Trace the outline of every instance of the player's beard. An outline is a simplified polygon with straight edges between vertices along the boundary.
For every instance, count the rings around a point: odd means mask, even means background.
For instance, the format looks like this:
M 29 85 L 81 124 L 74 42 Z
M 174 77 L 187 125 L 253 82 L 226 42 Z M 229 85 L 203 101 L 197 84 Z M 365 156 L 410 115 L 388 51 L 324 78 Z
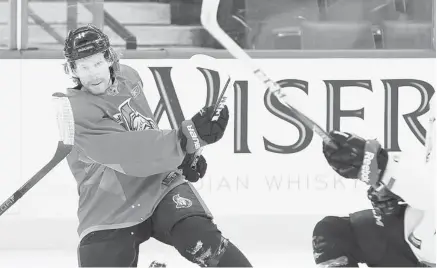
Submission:
M 87 83 L 84 86 L 86 89 L 88 91 L 94 95 L 101 95 L 105 93 L 107 89 L 111 86 L 111 80 L 109 76 L 108 78 L 104 79 L 97 79 L 93 81 L 91 81 Z

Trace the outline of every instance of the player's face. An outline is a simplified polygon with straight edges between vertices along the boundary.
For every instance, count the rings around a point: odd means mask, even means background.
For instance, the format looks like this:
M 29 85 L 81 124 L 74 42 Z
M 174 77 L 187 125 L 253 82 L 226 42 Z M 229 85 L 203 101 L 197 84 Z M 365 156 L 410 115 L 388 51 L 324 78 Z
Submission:
M 110 64 L 104 57 L 104 53 L 99 53 L 83 59 L 76 60 L 76 65 L 75 74 L 80 80 L 85 89 L 93 94 L 97 95 L 104 94 L 107 88 L 111 85 L 110 76 L 110 69 L 109 71 Z

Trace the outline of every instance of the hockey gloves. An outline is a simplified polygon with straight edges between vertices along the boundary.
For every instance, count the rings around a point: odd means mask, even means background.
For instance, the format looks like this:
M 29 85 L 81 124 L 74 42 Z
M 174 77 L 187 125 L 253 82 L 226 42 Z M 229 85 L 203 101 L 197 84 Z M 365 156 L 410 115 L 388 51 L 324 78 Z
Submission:
M 371 201 L 373 208 L 377 214 L 381 216 L 381 217 L 395 215 L 399 215 L 401 211 L 401 207 L 406 205 L 401 204 L 404 200 L 392 192 L 385 188 L 381 191 L 377 191 L 372 187 L 370 187 L 367 192 L 368 199 Z
M 193 154 L 187 154 L 184 159 L 182 163 L 178 168 L 182 171 L 182 173 L 188 181 L 192 182 L 196 182 L 201 178 L 203 178 L 206 172 L 207 168 L 207 163 L 204 157 L 201 154 L 198 160 L 196 165 L 196 169 L 194 171 L 191 167 L 191 164 L 193 160 L 194 156 Z
M 329 164 L 340 176 L 352 179 L 358 179 L 376 188 L 380 185 L 379 181 L 386 167 L 388 159 L 388 155 L 387 153 L 376 140 L 366 140 L 358 136 L 349 133 L 336 131 L 331 131 L 330 135 L 338 145 L 338 148 L 333 148 L 324 143 L 323 144 L 323 153 Z
M 229 112 L 227 107 L 225 104 L 224 108 L 219 111 L 218 114 L 214 114 L 214 106 L 210 106 L 202 109 L 197 114 L 193 116 L 191 120 L 187 120 L 183 121 L 179 130 L 179 134 L 181 146 L 186 152 L 188 154 L 192 154 L 198 149 L 208 144 L 214 143 L 220 140 L 224 134 L 229 118 Z

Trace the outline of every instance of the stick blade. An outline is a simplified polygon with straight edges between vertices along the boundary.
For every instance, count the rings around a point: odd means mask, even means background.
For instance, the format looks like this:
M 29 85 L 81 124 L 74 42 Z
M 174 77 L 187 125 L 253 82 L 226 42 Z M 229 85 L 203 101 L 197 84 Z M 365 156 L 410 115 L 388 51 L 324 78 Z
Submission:
M 218 72 L 219 73 L 221 78 L 226 77 L 225 79 L 231 79 L 230 84 L 232 85 L 235 81 L 229 73 L 228 69 L 226 67 L 220 59 L 217 59 L 211 56 L 203 54 L 195 54 L 190 58 L 190 62 L 197 67 L 200 67 Z
M 194 54 L 190 59 L 190 61 L 194 64 L 208 69 L 215 70 L 217 69 L 217 59 L 211 56 L 203 54 Z
M 66 145 L 74 145 L 74 137 L 75 131 L 74 118 L 72 109 L 71 104 L 68 98 L 65 94 L 61 93 L 55 93 L 52 95 L 53 99 L 52 99 L 56 115 L 58 129 L 60 137 L 60 141 L 61 141 Z

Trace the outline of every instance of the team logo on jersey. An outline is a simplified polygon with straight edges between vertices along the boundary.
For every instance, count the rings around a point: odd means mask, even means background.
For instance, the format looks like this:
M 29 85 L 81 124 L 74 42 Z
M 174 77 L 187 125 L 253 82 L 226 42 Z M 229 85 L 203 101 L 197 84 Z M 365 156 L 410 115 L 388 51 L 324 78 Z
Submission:
M 115 95 L 119 94 L 118 84 L 118 80 L 116 79 L 114 79 L 114 83 L 106 90 L 106 94 L 112 96 L 117 96 Z
M 147 129 L 159 129 L 153 119 L 146 117 L 134 109 L 130 103 L 131 99 L 130 97 L 120 105 L 119 108 L 120 113 L 113 116 L 116 121 L 121 124 L 129 131 L 141 131 Z
M 136 86 L 131 90 L 131 95 L 134 97 L 132 98 L 136 98 L 139 95 L 141 90 L 142 90 L 142 87 L 141 82 L 138 82 Z
M 192 201 L 186 198 L 182 197 L 178 194 L 175 194 L 172 199 L 176 204 L 176 208 L 188 208 L 192 206 Z

